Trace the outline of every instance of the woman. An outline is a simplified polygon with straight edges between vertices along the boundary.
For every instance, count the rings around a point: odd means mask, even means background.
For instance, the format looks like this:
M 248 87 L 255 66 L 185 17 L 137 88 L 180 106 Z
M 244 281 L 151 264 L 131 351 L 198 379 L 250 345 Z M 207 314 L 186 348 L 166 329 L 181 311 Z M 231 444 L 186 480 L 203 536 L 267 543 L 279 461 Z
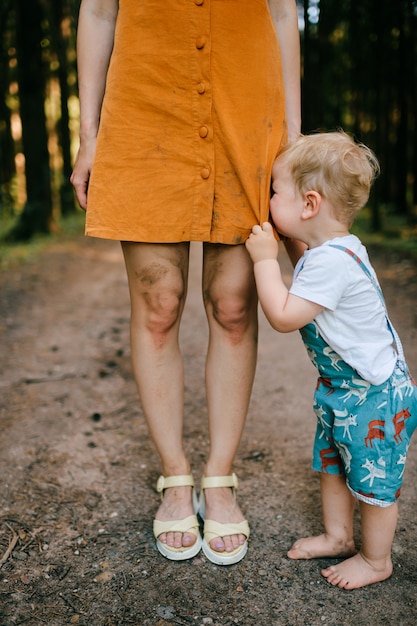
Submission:
M 133 370 L 150 433 L 160 457 L 163 475 L 157 485 L 163 496 L 153 528 L 161 554 L 173 560 L 192 558 L 201 548 L 191 470 L 183 448 L 183 365 L 177 338 L 186 297 L 190 241 L 203 241 L 203 295 L 210 333 L 206 367 L 206 383 L 210 446 L 203 479 L 200 512 L 205 518 L 203 549 L 209 560 L 222 565 L 238 562 L 246 553 L 249 527 L 235 499 L 237 480 L 231 471 L 244 427 L 256 365 L 257 325 L 257 299 L 251 263 L 244 244 L 254 222 L 262 223 L 268 216 L 271 164 L 282 146 L 300 133 L 299 50 L 296 0 L 252 0 L 243 7 L 239 0 L 164 0 L 163 7 L 155 0 L 82 0 L 78 31 L 78 57 L 81 116 L 80 147 L 71 179 L 81 207 L 87 210 L 86 235 L 121 240 L 126 265 L 131 301 L 131 338 Z

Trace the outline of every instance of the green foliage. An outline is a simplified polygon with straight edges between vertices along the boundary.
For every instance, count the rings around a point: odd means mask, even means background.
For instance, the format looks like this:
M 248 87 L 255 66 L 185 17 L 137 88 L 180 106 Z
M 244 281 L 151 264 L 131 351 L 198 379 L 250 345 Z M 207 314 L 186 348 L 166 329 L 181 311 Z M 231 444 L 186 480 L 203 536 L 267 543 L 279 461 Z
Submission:
M 28 262 L 36 258 L 49 245 L 69 240 L 75 237 L 82 236 L 84 229 L 85 213 L 80 209 L 75 212 L 65 217 L 60 217 L 54 227 L 53 231 L 47 234 L 35 234 L 29 241 L 14 243 L 6 241 L 7 235 L 16 223 L 16 219 L 9 218 L 0 220 L 0 270 L 6 270 L 10 267 L 20 263 Z
M 355 233 L 367 247 L 379 248 L 385 251 L 387 254 L 394 253 L 401 257 L 408 258 L 417 264 L 417 223 L 411 223 L 403 216 L 395 212 L 392 207 L 379 207 L 381 222 L 381 229 L 377 231 L 372 230 L 372 210 L 368 207 L 362 210 L 357 217 L 351 231 L 354 235 Z

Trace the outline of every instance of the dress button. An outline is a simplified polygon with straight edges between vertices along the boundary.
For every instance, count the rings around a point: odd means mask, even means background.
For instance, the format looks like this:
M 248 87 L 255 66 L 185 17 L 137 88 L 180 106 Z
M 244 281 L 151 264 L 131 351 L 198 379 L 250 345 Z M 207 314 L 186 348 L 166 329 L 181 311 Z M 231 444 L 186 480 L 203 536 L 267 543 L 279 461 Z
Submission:
M 203 138 L 207 137 L 208 133 L 209 132 L 207 127 L 205 126 L 201 126 L 199 129 L 199 134 L 201 138 Z
M 198 49 L 202 49 L 205 47 L 206 43 L 206 38 L 203 36 L 199 36 L 196 40 L 196 48 Z
M 207 167 L 203 168 L 202 168 L 200 173 L 202 178 L 204 179 L 208 179 L 210 175 L 210 169 Z
M 199 6 L 203 5 L 205 0 L 194 0 L 196 5 Z
M 206 87 L 204 82 L 199 82 L 197 86 L 197 90 L 199 94 L 204 94 L 206 90 Z

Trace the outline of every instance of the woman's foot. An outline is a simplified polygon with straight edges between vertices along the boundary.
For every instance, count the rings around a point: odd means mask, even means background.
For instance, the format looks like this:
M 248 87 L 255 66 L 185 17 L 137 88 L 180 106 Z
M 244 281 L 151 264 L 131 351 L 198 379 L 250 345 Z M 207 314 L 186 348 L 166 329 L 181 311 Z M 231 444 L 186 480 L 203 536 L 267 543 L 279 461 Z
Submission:
M 173 520 L 182 520 L 195 513 L 192 500 L 192 488 L 188 486 L 182 486 L 180 487 L 173 487 L 165 489 L 162 502 L 155 516 L 155 520 L 166 522 Z M 159 535 L 158 538 L 161 543 L 174 548 L 188 548 L 195 544 L 197 539 L 194 534 L 185 532 L 167 532 Z
M 391 559 L 389 558 L 382 561 L 371 561 L 366 559 L 360 552 L 347 560 L 322 570 L 322 574 L 332 585 L 349 590 L 354 589 L 385 580 L 391 576 L 393 568 Z
M 205 518 L 209 520 L 214 520 L 219 523 L 224 524 L 236 524 L 244 521 L 245 519 L 237 503 L 232 490 L 228 487 L 217 487 L 204 490 L 205 506 Z M 238 534 L 234 535 L 220 536 L 211 540 L 209 544 L 212 549 L 217 552 L 231 552 L 246 542 L 247 538 L 244 534 Z
M 311 559 L 323 557 L 345 557 L 352 556 L 355 552 L 355 545 L 353 539 L 347 540 L 337 539 L 326 534 L 322 535 L 298 539 L 294 544 L 291 549 L 287 552 L 287 556 L 292 559 Z

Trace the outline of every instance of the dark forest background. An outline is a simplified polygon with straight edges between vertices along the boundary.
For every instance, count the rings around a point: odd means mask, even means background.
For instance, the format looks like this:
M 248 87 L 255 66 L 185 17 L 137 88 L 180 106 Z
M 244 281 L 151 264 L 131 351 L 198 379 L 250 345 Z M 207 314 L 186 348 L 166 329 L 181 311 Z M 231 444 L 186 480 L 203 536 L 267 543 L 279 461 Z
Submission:
M 384 232 L 387 222 L 399 224 L 401 235 L 417 242 L 417 132 L 416 125 L 417 103 L 417 0 L 301 0 L 299 4 L 303 67 L 303 132 L 342 128 L 373 148 L 381 163 L 382 173 L 375 186 L 368 214 L 369 228 L 376 232 Z M 30 240 L 35 234 L 53 232 L 60 219 L 78 211 L 69 179 L 77 147 L 78 117 L 77 79 L 75 41 L 80 0 L 1 0 L 0 13 L 0 234 L 9 241 Z

